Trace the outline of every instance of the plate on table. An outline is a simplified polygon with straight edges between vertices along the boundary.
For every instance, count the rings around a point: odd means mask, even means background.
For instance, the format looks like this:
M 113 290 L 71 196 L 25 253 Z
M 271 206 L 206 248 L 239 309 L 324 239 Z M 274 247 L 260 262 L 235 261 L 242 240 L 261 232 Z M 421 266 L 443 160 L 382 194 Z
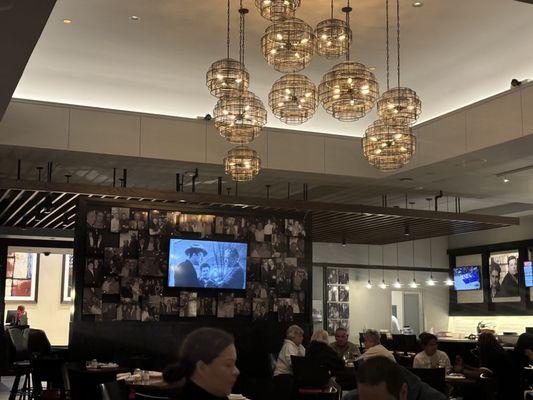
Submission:
M 447 378 L 452 379 L 458 380 L 465 379 L 467 378 L 462 374 L 460 373 L 449 373 L 451 374 L 447 375 Z
M 241 394 L 232 394 L 228 395 L 228 400 L 249 400 L 246 397 Z

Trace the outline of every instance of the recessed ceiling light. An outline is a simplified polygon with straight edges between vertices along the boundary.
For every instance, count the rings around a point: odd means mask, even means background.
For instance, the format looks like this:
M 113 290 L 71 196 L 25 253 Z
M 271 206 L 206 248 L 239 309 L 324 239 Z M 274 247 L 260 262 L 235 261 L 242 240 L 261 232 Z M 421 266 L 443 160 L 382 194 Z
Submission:
M 511 180 L 507 177 L 504 177 L 503 180 L 504 183 L 509 183 L 510 181 Z
M 412 7 L 421 7 L 423 6 L 423 2 L 421 1 L 414 1 L 412 5 L 414 6 Z
M 65 18 L 64 20 L 63 18 L 63 23 L 66 24 L 71 24 L 72 22 L 72 20 L 70 19 Z
M 129 18 L 131 21 L 136 22 L 140 21 L 141 19 L 140 17 L 135 15 L 131 15 Z

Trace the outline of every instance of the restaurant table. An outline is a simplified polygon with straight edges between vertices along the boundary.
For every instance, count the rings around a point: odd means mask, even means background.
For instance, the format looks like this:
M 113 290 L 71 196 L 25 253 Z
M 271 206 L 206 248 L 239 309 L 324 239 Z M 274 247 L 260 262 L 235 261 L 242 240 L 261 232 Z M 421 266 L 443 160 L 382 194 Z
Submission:
M 87 368 L 84 363 L 69 363 L 67 367 L 69 374 L 72 396 L 75 400 L 92 400 L 100 398 L 98 386 L 99 384 L 109 382 L 116 380 L 117 373 L 129 372 L 131 369 L 118 366 L 114 368 Z
M 185 384 L 185 379 L 182 380 L 176 383 L 170 384 L 164 381 L 162 377 L 152 377 L 147 381 L 143 382 L 138 380 L 133 381 L 125 379 L 123 380 L 127 387 L 134 393 L 139 394 L 154 396 L 171 396 L 175 395 L 180 392 Z
M 445 379 L 446 383 L 452 387 L 452 393 L 453 397 L 466 397 L 470 396 L 478 390 L 479 381 L 468 378 L 461 374 L 455 375 L 446 375 Z

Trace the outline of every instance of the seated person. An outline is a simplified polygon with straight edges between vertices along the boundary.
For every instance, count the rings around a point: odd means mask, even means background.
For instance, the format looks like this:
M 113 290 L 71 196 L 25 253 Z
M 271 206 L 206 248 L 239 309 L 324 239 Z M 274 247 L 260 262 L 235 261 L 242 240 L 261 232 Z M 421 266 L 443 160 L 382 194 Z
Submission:
M 463 374 L 468 378 L 478 380 L 483 372 L 488 370 L 495 380 L 497 392 L 496 399 L 507 400 L 518 399 L 523 397 L 523 393 L 520 393 L 520 385 L 519 372 L 513 364 L 510 356 L 503 348 L 497 340 L 493 333 L 489 332 L 482 332 L 478 339 L 479 368 L 464 364 L 460 356 L 456 356 L 456 363 L 454 370 Z
M 17 311 L 15 325 L 20 326 L 28 326 L 28 322 L 27 311 L 26 313 L 25 308 L 22 304 L 17 307 Z
M 332 343 L 331 346 L 340 357 L 348 360 L 357 358 L 360 354 L 358 347 L 353 343 L 347 340 L 349 336 L 346 329 L 342 327 L 338 327 L 335 332 L 335 342 Z
M 327 368 L 331 375 L 335 375 L 336 372 L 344 368 L 344 362 L 333 349 L 329 346 L 328 335 L 327 331 L 321 329 L 314 332 L 306 352 L 306 358 L 318 365 Z
M 355 360 L 358 361 L 365 361 L 371 358 L 380 356 L 385 357 L 395 362 L 393 354 L 382 345 L 380 343 L 380 335 L 378 331 L 371 329 L 369 329 L 364 332 L 364 340 L 365 352 Z
M 437 337 L 432 334 L 424 332 L 419 337 L 423 350 L 414 357 L 413 368 L 424 368 L 428 369 L 435 368 L 445 368 L 448 372 L 451 368 L 451 364 L 448 356 L 445 352 L 438 350 Z
M 446 400 L 447 397 L 420 380 L 416 375 L 387 358 L 378 356 L 365 361 L 358 370 L 357 377 L 358 387 L 356 395 L 354 390 L 343 397 L 344 400 L 356 399 L 363 400 L 416 400 Z
M 291 356 L 298 356 L 305 357 L 305 349 L 302 344 L 304 330 L 297 325 L 292 325 L 287 329 L 286 338 L 282 347 L 279 353 L 274 372 L 274 376 L 287 374 L 292 375 L 293 374 Z

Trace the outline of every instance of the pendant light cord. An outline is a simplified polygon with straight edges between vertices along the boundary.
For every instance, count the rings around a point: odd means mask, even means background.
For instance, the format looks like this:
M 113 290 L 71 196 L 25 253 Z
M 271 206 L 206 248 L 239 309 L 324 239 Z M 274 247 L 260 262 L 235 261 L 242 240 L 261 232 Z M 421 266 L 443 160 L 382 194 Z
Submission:
M 230 0 L 228 0 L 227 3 L 227 30 L 226 34 L 227 38 L 227 57 L 229 60 L 230 56 Z
M 389 34 L 389 0 L 386 0 L 386 72 L 387 92 L 390 88 L 390 55 Z
M 397 76 L 398 92 L 400 89 L 400 9 L 399 0 L 396 0 L 397 25 Z
M 243 7 L 243 2 L 244 1 L 240 0 L 240 7 L 239 11 L 240 15 L 240 37 L 239 56 L 239 60 L 242 65 L 244 65 L 245 59 L 244 61 L 245 45 L 245 14 L 248 13 L 248 9 L 244 8 Z
M 350 28 L 350 13 L 352 10 L 351 6 L 350 5 L 350 0 L 347 0 L 347 6 L 342 9 L 343 13 L 344 11 L 346 15 L 346 24 L 349 32 Z M 349 44 L 346 54 L 346 61 L 349 61 L 350 59 L 350 46 Z M 352 43 L 353 42 L 355 42 L 355 34 L 352 33 L 353 37 Z
M 331 0 L 331 19 L 333 19 L 334 9 L 334 7 L 333 0 Z

